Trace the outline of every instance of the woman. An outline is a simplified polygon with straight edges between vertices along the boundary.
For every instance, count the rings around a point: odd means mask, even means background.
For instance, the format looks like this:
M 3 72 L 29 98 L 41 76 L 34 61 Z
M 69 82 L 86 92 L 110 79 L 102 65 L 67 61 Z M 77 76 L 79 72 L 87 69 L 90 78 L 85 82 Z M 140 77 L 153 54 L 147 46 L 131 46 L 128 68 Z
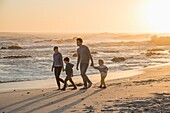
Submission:
M 56 81 L 58 86 L 58 90 L 60 90 L 60 80 L 63 84 L 64 82 L 64 80 L 60 78 L 61 69 L 62 71 L 63 69 L 63 61 L 62 54 L 58 51 L 58 47 L 56 46 L 54 47 L 53 62 L 53 63 L 51 71 L 53 72 L 54 69 L 55 78 L 56 76 Z

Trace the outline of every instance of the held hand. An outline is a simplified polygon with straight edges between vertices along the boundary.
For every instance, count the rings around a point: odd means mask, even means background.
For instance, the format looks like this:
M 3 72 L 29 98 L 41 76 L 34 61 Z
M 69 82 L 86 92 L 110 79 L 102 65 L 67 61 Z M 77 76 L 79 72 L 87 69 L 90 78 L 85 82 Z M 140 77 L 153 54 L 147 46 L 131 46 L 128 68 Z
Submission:
M 93 61 L 90 66 L 93 66 L 94 67 Z

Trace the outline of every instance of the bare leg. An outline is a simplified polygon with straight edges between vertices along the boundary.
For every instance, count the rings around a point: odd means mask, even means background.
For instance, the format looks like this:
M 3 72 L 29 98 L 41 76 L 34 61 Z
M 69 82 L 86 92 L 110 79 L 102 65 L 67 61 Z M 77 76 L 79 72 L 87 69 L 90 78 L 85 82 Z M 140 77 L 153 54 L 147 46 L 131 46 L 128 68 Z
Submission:
M 101 85 L 103 85 L 103 88 L 106 88 L 105 79 L 107 77 L 101 77 Z
M 87 80 L 88 77 L 86 75 L 87 67 L 88 69 L 88 64 L 85 64 L 81 63 L 80 66 L 81 75 L 84 83 L 84 88 L 88 88 L 87 87 L 88 78 Z

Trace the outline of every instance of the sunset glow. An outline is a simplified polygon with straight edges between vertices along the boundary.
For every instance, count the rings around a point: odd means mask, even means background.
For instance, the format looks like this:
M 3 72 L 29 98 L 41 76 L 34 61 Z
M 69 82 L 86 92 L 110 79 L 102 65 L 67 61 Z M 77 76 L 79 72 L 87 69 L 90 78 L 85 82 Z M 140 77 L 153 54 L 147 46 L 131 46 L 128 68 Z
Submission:
M 142 11 L 145 17 L 145 21 L 146 23 L 144 24 L 148 24 L 151 28 L 153 31 L 158 32 L 170 32 L 170 13 L 169 15 L 170 7 L 169 8 L 170 1 L 168 0 L 148 0 L 144 5 Z
M 44 32 L 88 32 L 86 33 L 93 32 L 114 32 L 143 33 L 170 33 L 170 14 L 169 16 L 170 6 L 169 8 L 170 0 L 109 0 L 105 1 L 101 0 L 68 0 L 24 0 L 0 0 L 0 32 Z

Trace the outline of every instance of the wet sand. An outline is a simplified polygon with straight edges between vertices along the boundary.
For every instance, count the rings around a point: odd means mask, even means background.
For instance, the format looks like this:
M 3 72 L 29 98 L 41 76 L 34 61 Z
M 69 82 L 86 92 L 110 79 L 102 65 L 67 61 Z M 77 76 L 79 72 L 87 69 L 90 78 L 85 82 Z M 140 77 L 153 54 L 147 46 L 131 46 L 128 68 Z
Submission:
M 37 113 L 44 112 L 57 113 L 64 112 L 68 113 L 73 112 L 83 113 L 84 112 L 140 112 L 169 112 L 170 110 L 170 65 L 164 65 L 162 66 L 158 66 L 137 70 L 118 72 L 109 73 L 107 81 L 106 80 L 107 88 L 103 89 L 98 88 L 99 84 L 98 82 L 100 78 L 99 75 L 90 76 L 90 78 L 95 81 L 92 87 L 86 90 L 79 90 L 83 86 L 79 86 L 77 90 L 72 91 L 70 86 L 66 91 L 60 91 L 56 90 L 55 80 L 51 80 L 51 85 L 41 85 L 43 86 L 36 89 L 32 87 L 23 89 L 23 88 L 10 91 L 0 92 L 0 112 L 24 112 L 28 113 L 33 112 Z M 120 78 L 110 79 L 111 76 L 118 77 L 125 75 L 133 75 L 132 77 L 128 76 L 125 78 Z M 82 79 L 74 77 L 75 82 Z M 36 84 L 29 84 L 33 86 Z M 95 78 L 91 78 L 92 76 Z

